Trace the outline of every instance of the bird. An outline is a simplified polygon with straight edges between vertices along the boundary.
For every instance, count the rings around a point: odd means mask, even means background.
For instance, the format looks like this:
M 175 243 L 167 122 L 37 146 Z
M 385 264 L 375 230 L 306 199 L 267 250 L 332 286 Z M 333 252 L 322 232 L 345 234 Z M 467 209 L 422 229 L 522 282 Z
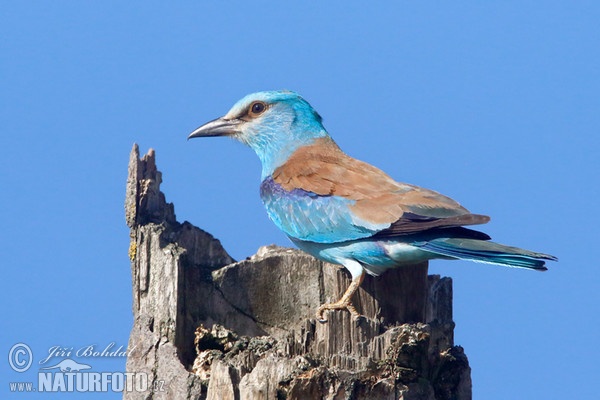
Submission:
M 349 287 L 338 301 L 321 305 L 316 312 L 317 321 L 326 322 L 325 311 L 348 310 L 352 317 L 361 317 L 350 299 L 363 281 L 366 272 L 377 277 L 389 269 L 433 259 L 458 259 L 542 271 L 547 271 L 546 260 L 558 261 L 554 256 L 496 243 L 485 233 L 464 227 L 486 223 L 491 219 L 485 215 L 471 213 L 456 201 L 435 191 L 410 184 L 398 182 L 376 167 L 347 155 L 335 142 L 325 128 L 318 112 L 298 93 L 287 90 L 254 92 L 237 101 L 225 115 L 204 124 L 193 131 L 187 138 L 226 136 L 233 138 L 253 149 L 262 164 L 260 196 L 270 219 L 300 249 L 321 260 L 346 267 L 352 278 Z

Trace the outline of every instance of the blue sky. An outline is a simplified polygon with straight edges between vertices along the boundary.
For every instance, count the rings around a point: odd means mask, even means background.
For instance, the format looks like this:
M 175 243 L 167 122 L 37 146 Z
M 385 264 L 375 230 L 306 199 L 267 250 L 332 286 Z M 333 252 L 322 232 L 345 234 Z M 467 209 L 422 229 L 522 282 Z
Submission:
M 14 343 L 28 343 L 37 362 L 53 346 L 72 347 L 126 345 L 132 322 L 128 236 L 123 207 L 128 156 L 134 141 L 145 151 L 154 147 L 164 180 L 162 188 L 181 222 L 185 219 L 217 236 L 236 260 L 251 255 L 263 244 L 292 245 L 269 221 L 258 198 L 259 162 L 251 150 L 224 138 L 186 141 L 187 134 L 199 125 L 225 113 L 236 100 L 253 91 L 284 88 L 300 92 L 320 113 L 328 130 L 346 153 L 378 166 L 398 180 L 428 187 L 453 197 L 474 212 L 493 217 L 484 230 L 499 242 L 554 254 L 560 258 L 545 274 L 463 262 L 433 261 L 429 271 L 454 278 L 455 343 L 463 345 L 471 363 L 475 399 L 592 398 L 597 394 L 600 286 L 597 262 L 593 254 L 598 238 L 600 87 L 600 4 L 591 1 L 505 2 L 399 2 L 393 6 L 367 7 L 364 2 L 277 4 L 259 1 L 208 5 L 185 2 L 168 5 L 156 2 L 4 2 L 0 7 L 0 184 L 2 299 L 0 393 L 8 399 L 8 381 L 33 380 L 37 371 L 19 374 L 9 368 L 6 355 Z M 92 360 L 95 370 L 123 371 L 124 358 Z M 42 397 L 15 393 L 12 398 Z M 44 398 L 84 397 L 72 394 Z

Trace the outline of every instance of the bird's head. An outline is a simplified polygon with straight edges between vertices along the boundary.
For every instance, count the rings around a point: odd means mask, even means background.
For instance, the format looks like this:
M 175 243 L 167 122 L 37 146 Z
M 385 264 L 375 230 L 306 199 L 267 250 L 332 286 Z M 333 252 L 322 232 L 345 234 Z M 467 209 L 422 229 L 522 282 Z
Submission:
M 300 147 L 313 143 L 315 139 L 328 135 L 323 126 L 321 118 L 308 102 L 295 92 L 287 91 L 265 91 L 247 95 L 236 103 L 226 115 L 211 121 L 199 127 L 190 134 L 188 138 L 219 136 L 229 136 L 251 147 L 256 153 L 260 159 L 263 167 L 263 178 L 271 174 L 274 169 L 285 162 L 290 155 Z

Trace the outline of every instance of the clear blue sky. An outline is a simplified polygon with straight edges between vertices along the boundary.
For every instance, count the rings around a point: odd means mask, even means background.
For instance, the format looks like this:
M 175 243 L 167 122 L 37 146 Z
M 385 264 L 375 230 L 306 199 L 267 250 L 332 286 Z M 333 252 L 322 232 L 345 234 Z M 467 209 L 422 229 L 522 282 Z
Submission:
M 38 361 L 52 346 L 126 345 L 132 322 L 130 268 L 127 251 L 129 241 L 123 208 L 128 155 L 135 141 L 144 153 L 154 147 L 164 180 L 163 188 L 180 221 L 187 220 L 217 236 L 236 260 L 251 255 L 263 244 L 291 245 L 268 219 L 258 198 L 259 161 L 250 149 L 226 139 L 186 141 L 187 134 L 199 125 L 225 113 L 234 102 L 251 91 L 286 88 L 298 91 L 320 112 L 330 133 L 347 153 L 378 166 L 398 180 L 431 188 L 453 197 L 474 212 L 493 216 L 485 230 L 497 241 L 557 255 L 561 259 L 544 274 L 464 262 L 434 261 L 429 270 L 454 278 L 456 343 L 464 347 L 471 363 L 474 395 L 480 399 L 585 399 L 597 396 L 600 287 L 597 256 L 600 155 L 600 4 L 592 1 L 504 2 L 403 2 L 379 9 L 362 2 L 335 2 L 281 5 L 259 1 L 212 5 L 181 2 L 168 6 L 158 2 L 4 2 L 0 7 L 0 183 L 2 299 L 0 397 L 8 398 L 8 381 L 33 379 L 33 374 L 10 371 L 6 356 L 13 343 L 29 343 Z M 124 358 L 93 361 L 94 370 L 123 371 Z M 44 398 L 89 397 L 72 394 Z M 13 398 L 42 397 L 22 394 Z

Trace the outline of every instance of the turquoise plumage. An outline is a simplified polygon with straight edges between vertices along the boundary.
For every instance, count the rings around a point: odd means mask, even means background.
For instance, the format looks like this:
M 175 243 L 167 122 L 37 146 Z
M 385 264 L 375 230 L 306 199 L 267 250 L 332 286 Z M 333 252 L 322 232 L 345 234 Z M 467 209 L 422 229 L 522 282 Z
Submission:
M 351 302 L 351 297 L 362 281 L 365 272 L 378 275 L 391 268 L 437 258 L 465 260 L 546 271 L 545 260 L 557 260 L 554 256 L 529 251 L 492 242 L 486 234 L 463 227 L 488 222 L 490 217 L 471 213 L 455 201 L 434 191 L 407 184 L 397 182 L 377 168 L 348 156 L 336 145 L 323 126 L 321 116 L 297 93 L 286 91 L 268 91 L 250 94 L 237 102 L 227 114 L 196 129 L 189 137 L 229 136 L 246 144 L 256 152 L 262 164 L 260 194 L 270 219 L 301 249 L 323 260 L 345 266 L 351 273 L 353 280 L 345 294 L 338 302 L 321 306 L 317 312 L 317 318 L 323 322 L 325 310 L 348 309 L 354 316 L 358 315 Z

